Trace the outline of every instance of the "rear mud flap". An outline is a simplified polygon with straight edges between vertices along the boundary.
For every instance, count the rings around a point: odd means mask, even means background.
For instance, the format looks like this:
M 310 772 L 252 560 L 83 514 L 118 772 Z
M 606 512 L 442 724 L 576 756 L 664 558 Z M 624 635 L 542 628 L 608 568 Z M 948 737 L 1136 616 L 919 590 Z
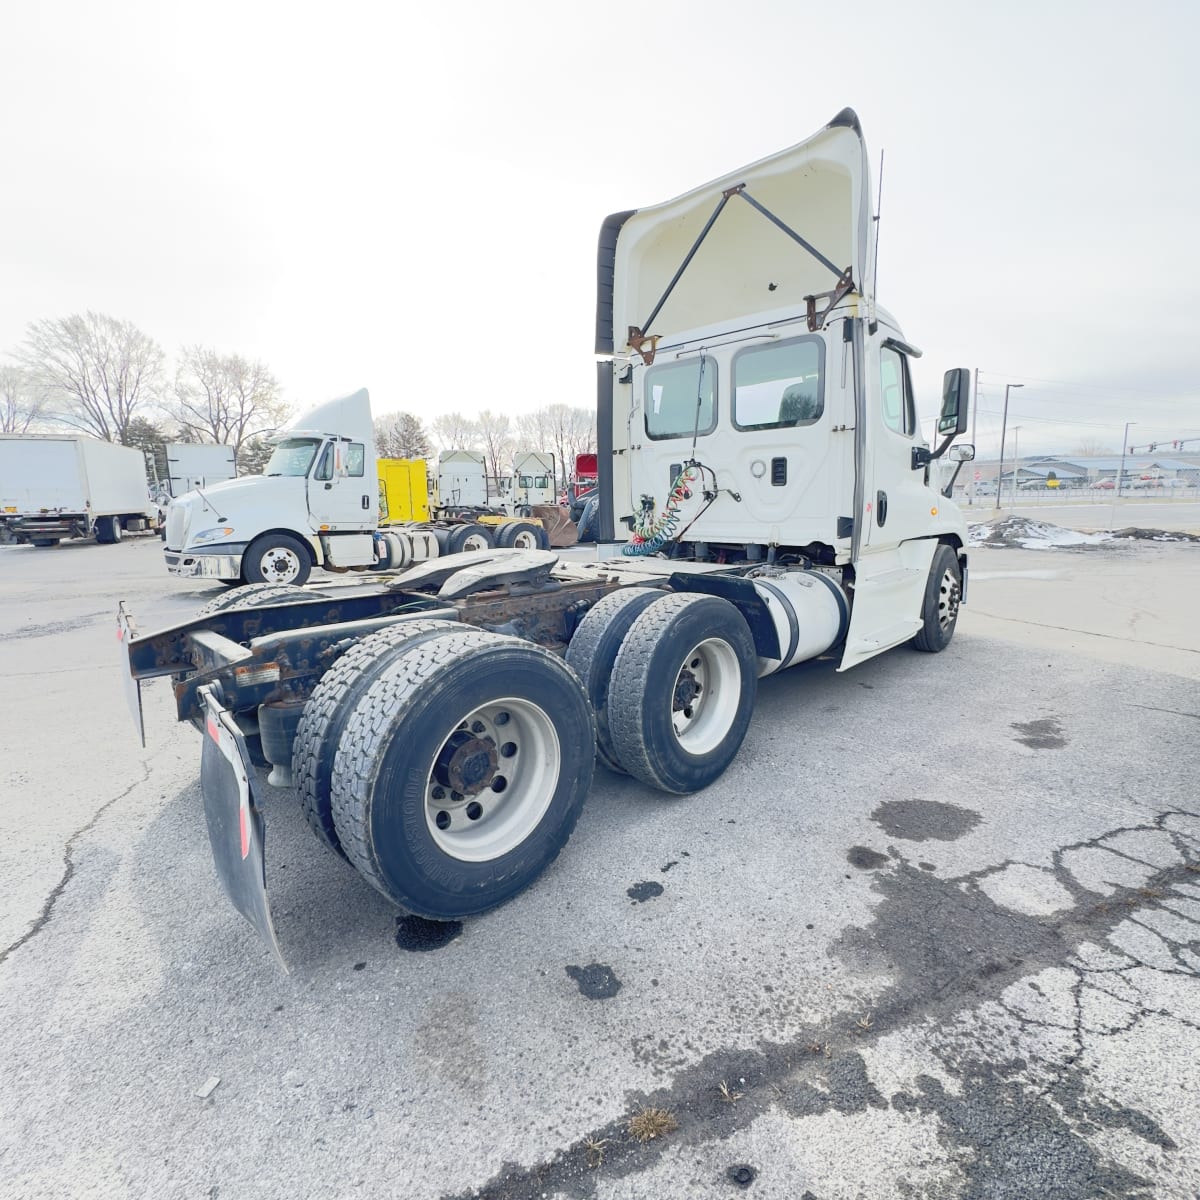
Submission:
M 207 686 L 198 689 L 204 712 L 204 733 L 201 766 L 201 787 L 213 858 L 219 878 L 232 903 L 270 947 L 284 971 L 289 971 L 274 932 L 266 890 L 265 861 L 265 822 L 255 799 L 254 771 L 245 741 L 233 718 Z

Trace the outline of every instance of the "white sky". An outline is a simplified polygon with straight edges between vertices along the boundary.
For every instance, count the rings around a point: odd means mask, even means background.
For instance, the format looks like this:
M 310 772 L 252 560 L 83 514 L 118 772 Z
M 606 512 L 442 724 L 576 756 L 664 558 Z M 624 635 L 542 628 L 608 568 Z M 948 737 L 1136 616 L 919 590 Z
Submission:
M 427 420 L 446 408 L 522 411 L 555 401 L 592 405 L 595 235 L 608 212 L 656 203 L 809 136 L 846 104 L 857 109 L 874 162 L 886 150 L 878 295 L 924 352 L 916 379 L 925 413 L 932 413 L 947 366 L 981 368 L 980 455 L 996 449 L 1004 382 L 1020 382 L 1009 421 L 1021 425 L 1021 453 L 1072 449 L 1086 436 L 1118 449 L 1125 420 L 1137 421 L 1130 443 L 1200 434 L 1200 240 L 1197 235 L 1200 3 L 1177 2 L 825 4 L 788 0 L 604 3 L 462 0 L 455 4 L 38 2 L 0 9 L 0 353 L 21 341 L 27 321 L 91 308 L 135 321 L 170 352 L 194 341 L 264 359 L 301 405 L 368 386 L 377 413 L 405 407 Z

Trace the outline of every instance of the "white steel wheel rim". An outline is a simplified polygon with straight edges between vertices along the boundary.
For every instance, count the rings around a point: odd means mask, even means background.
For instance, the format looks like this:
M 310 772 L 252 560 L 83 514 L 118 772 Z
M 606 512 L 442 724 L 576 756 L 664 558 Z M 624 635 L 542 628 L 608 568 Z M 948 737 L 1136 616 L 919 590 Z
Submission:
M 473 533 L 464 538 L 462 548 L 465 551 L 474 551 L 485 550 L 489 548 L 488 542 L 486 536 L 478 533 Z
M 269 547 L 260 557 L 260 570 L 265 582 L 278 583 L 291 583 L 299 576 L 301 567 L 299 556 L 294 550 L 285 546 Z
M 674 734 L 681 747 L 690 754 L 703 755 L 717 748 L 732 728 L 738 711 L 741 689 L 741 672 L 738 657 L 733 647 L 722 639 L 712 638 L 701 642 L 685 657 L 677 673 L 671 696 L 671 717 Z
M 960 590 L 957 579 L 953 571 L 948 568 L 943 575 L 939 588 L 938 609 L 938 619 L 940 628 L 944 631 L 949 629 L 956 621 L 960 600 Z
M 425 813 L 428 830 L 439 850 L 461 861 L 486 862 L 501 857 L 520 845 L 538 827 L 553 799 L 561 772 L 561 747 L 552 718 L 537 704 L 509 696 L 477 707 L 449 731 L 434 754 L 425 784 Z
M 537 535 L 533 531 L 527 530 L 521 530 L 516 533 L 512 540 L 512 546 L 517 549 L 524 550 L 528 550 L 537 549 L 538 545 Z

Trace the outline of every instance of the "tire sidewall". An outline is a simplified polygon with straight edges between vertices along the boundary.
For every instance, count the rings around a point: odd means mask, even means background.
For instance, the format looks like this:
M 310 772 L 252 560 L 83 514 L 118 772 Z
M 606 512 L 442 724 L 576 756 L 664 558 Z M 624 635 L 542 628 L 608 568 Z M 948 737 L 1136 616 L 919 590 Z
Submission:
M 336 834 L 332 813 L 331 792 L 336 755 L 341 736 L 358 702 L 378 676 L 400 655 L 429 640 L 470 631 L 472 627 L 446 621 L 446 628 L 437 630 L 421 629 L 394 643 L 362 666 L 346 688 L 317 737 L 317 747 L 311 763 L 315 795 L 309 798 L 321 821 L 321 829 L 318 834 L 322 841 L 344 857 L 345 853 Z M 293 757 L 293 773 L 298 779 L 306 764 Z
M 938 614 L 941 579 L 948 568 L 953 572 L 956 581 L 961 591 L 961 569 L 957 554 L 953 548 L 943 543 L 939 545 L 934 554 L 926 587 L 921 638 L 923 648 L 937 652 L 946 648 L 952 639 L 957 623 L 957 612 L 948 630 L 941 627 Z
M 375 868 L 411 911 L 437 919 L 483 911 L 507 900 L 534 881 L 568 838 L 590 785 L 594 761 L 594 733 L 590 710 L 579 684 L 568 671 L 547 670 L 543 657 L 514 650 L 493 651 L 484 662 L 474 655 L 459 660 L 420 690 L 388 733 L 388 745 L 369 781 L 370 795 L 369 830 Z M 426 818 L 426 782 L 438 750 L 454 728 L 453 721 L 480 706 L 504 697 L 520 698 L 538 705 L 554 722 L 559 741 L 560 767 L 554 794 L 537 828 L 517 848 L 487 862 L 466 862 L 447 854 L 434 840 Z
M 607 703 L 613 667 L 624 638 L 635 621 L 651 605 L 669 594 L 659 590 L 631 588 L 614 594 L 622 603 L 613 602 L 614 611 L 609 616 L 586 663 L 581 663 L 568 652 L 567 661 L 580 675 L 595 714 L 597 750 L 603 762 L 612 769 L 623 771 L 609 725 Z M 605 605 L 606 596 L 597 605 Z
M 749 626 L 733 606 L 716 598 L 707 598 L 680 613 L 651 650 L 641 713 L 641 731 L 646 756 L 662 786 L 675 793 L 688 794 L 708 785 L 722 773 L 739 751 L 752 717 L 757 687 L 757 656 Z M 699 756 L 686 751 L 675 735 L 671 717 L 675 683 L 686 655 L 701 642 L 715 637 L 730 644 L 737 654 L 740 673 L 740 698 L 734 720 L 718 746 Z

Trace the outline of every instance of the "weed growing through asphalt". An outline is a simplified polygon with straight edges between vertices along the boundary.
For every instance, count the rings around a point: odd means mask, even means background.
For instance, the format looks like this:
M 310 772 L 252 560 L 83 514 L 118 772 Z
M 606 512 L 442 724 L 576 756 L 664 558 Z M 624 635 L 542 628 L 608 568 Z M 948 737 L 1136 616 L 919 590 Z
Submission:
M 723 1081 L 719 1084 L 718 1091 L 722 1100 L 727 1103 L 734 1104 L 743 1097 L 743 1093 L 734 1090 L 730 1088 L 727 1082 Z
M 633 1116 L 627 1123 L 627 1130 L 632 1137 L 641 1142 L 647 1142 L 675 1131 L 679 1127 L 676 1118 L 669 1111 L 655 1107 L 646 1107 Z

